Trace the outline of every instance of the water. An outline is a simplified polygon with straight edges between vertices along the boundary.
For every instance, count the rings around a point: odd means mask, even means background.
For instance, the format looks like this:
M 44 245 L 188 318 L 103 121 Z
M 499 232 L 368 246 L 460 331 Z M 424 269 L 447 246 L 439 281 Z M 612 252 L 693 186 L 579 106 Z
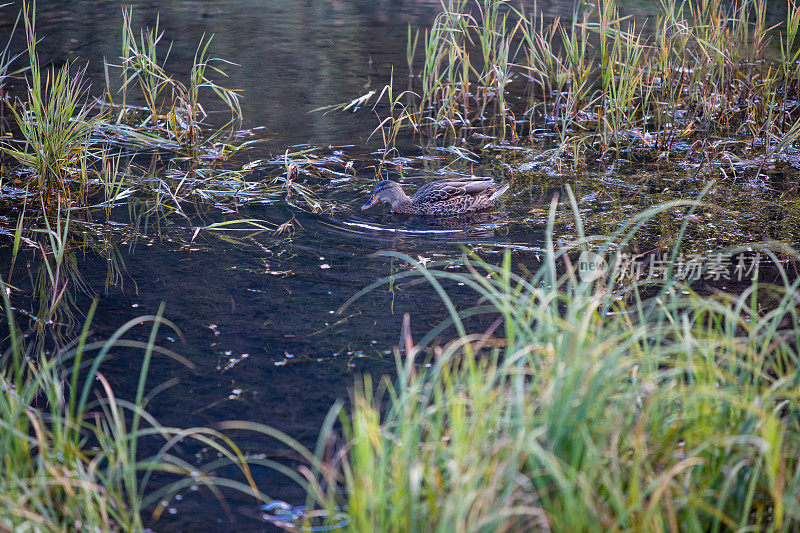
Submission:
M 368 284 L 409 267 L 398 260 L 374 254 L 389 249 L 423 260 L 457 260 L 465 247 L 496 263 L 504 249 L 512 249 L 515 268 L 536 269 L 550 198 L 568 182 L 573 186 L 589 233 L 610 233 L 625 216 L 665 199 L 695 195 L 704 186 L 689 173 L 668 174 L 633 166 L 612 171 L 554 176 L 533 167 L 527 175 L 517 177 L 509 199 L 494 213 L 442 223 L 390 215 L 383 209 L 360 212 L 374 182 L 375 144 L 365 144 L 377 121 L 368 113 L 309 113 L 313 109 L 353 98 L 386 83 L 391 71 L 406 73 L 406 25 L 427 26 L 438 11 L 439 1 L 307 1 L 299 2 L 211 1 L 134 2 L 134 26 L 153 24 L 158 10 L 162 27 L 174 42 L 170 64 L 178 73 L 189 64 L 201 34 L 214 34 L 213 54 L 238 62 L 226 84 L 242 90 L 244 128 L 265 127 L 255 136 L 264 141 L 235 163 L 273 159 L 288 147 L 310 143 L 320 157 L 339 153 L 342 161 L 357 161 L 353 171 L 331 164 L 338 177 L 312 180 L 324 213 L 313 213 L 276 198 L 241 206 L 236 214 L 202 206 L 187 210 L 188 219 L 178 216 L 146 220 L 124 206 L 115 209 L 116 227 L 103 254 L 89 246 L 75 257 L 83 284 L 73 284 L 74 310 L 86 310 L 95 295 L 100 299 L 94 332 L 101 339 L 131 318 L 156 312 L 161 303 L 184 337 L 165 332 L 159 342 L 194 362 L 193 370 L 165 358 L 156 359 L 150 373 L 150 386 L 176 378 L 178 382 L 153 399 L 147 409 L 166 426 L 212 426 L 224 420 L 250 420 L 275 427 L 313 447 L 319 426 L 336 398 L 347 398 L 348 388 L 362 372 L 391 375 L 395 361 L 386 353 L 398 342 L 402 314 L 411 312 L 414 337 L 419 338 L 445 316 L 444 308 L 426 284 L 384 285 L 337 314 L 342 303 Z M 697 220 L 689 231 L 697 249 L 772 237 L 797 244 L 799 227 L 792 209 L 799 198 L 794 181 L 778 178 L 764 186 L 742 185 L 713 197 L 723 205 L 720 214 Z M 122 1 L 39 1 L 39 31 L 42 56 L 58 65 L 69 59 L 87 60 L 95 84 L 101 84 L 102 58 L 118 56 Z M 219 520 L 221 529 L 242 531 L 266 529 L 261 506 L 248 497 L 228 495 L 229 515 L 208 492 L 186 489 L 153 526 L 158 531 L 204 529 Z M 443 151 L 422 151 L 406 141 L 401 155 L 407 158 L 404 183 L 411 188 L 430 179 L 424 175 L 444 168 L 502 177 L 525 163 L 525 155 L 498 153 L 498 159 L 484 158 L 476 165 Z M 195 232 L 196 228 L 233 217 L 265 220 L 277 225 L 293 220 L 294 235 L 267 232 Z M 102 370 L 121 395 L 134 391 L 141 359 L 121 352 Z M 255 469 L 256 481 L 269 496 L 299 506 L 305 496 L 292 482 L 264 469 Z M 234 436 L 245 451 L 293 464 L 294 455 L 273 441 L 242 432 Z M 659 234 L 681 222 L 668 215 L 657 218 L 635 244 L 642 252 L 660 244 Z M 19 262 L 17 284 L 30 293 L 38 266 L 31 255 Z M 461 287 L 450 287 L 455 303 L 462 308 L 475 303 L 475 297 Z M 555 228 L 560 239 L 574 238 L 574 228 L 565 214 Z M 569 15 L 572 1 L 548 6 L 548 15 Z M 188 444 L 180 450 L 188 457 L 209 460 L 203 450 Z M 0 22 L 0 36 L 9 30 L 8 16 Z M 777 205 L 771 199 L 779 195 L 790 200 Z M 11 252 L 4 246 L 0 251 L 5 263 Z M 146 329 L 135 334 L 146 340 Z

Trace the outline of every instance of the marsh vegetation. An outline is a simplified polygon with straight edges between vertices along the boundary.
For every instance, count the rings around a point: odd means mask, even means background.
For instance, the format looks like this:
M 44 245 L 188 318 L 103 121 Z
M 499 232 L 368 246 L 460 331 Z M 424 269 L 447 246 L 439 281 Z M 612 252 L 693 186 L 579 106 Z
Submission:
M 360 121 L 360 142 L 293 144 L 246 122 L 246 92 L 228 86 L 240 58 L 215 56 L 216 37 L 204 32 L 190 44 L 177 40 L 159 15 L 139 26 L 135 8 L 122 9 L 114 55 L 97 63 L 43 60 L 42 3 L 0 7 L 4 15 L 19 7 L 0 57 L 0 226 L 4 320 L 0 380 L 0 529 L 71 530 L 184 529 L 218 519 L 207 500 L 246 530 L 269 524 L 294 532 L 306 527 L 360 531 L 796 530 L 800 521 L 799 314 L 797 224 L 800 117 L 800 7 L 788 0 L 776 25 L 767 0 L 660 2 L 654 16 L 631 15 L 613 0 L 578 4 L 555 16 L 523 1 L 445 0 L 423 24 L 393 23 L 403 43 L 396 61 L 368 69 L 365 93 L 349 95 L 345 103 L 308 102 L 313 120 Z M 509 198 L 498 211 L 467 218 L 404 218 L 356 211 L 378 179 L 420 184 L 429 177 L 481 173 L 511 183 Z M 753 259 L 738 279 L 706 260 L 691 277 L 682 267 L 688 255 Z M 610 267 L 589 280 L 580 270 L 589 251 Z M 641 261 L 653 274 L 630 270 L 625 258 Z

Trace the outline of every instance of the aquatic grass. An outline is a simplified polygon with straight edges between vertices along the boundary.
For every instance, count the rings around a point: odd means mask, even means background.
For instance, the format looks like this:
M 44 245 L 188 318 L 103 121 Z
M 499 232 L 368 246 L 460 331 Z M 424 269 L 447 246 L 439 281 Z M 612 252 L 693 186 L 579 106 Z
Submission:
M 114 65 L 105 62 L 107 91 L 102 100 L 92 98 L 84 69 L 71 62 L 58 69 L 42 69 L 37 52 L 36 4 L 25 2 L 18 14 L 26 29 L 29 66 L 11 72 L 10 64 L 17 57 L 12 55 L 8 44 L 2 53 L 1 85 L 10 76 L 27 71 L 28 93 L 13 102 L 9 108 L 17 122 L 10 133 L 0 138 L 1 154 L 12 156 L 19 164 L 14 167 L 3 166 L 3 175 L 22 181 L 26 192 L 13 196 L 20 199 L 30 194 L 45 201 L 33 201 L 28 207 L 37 208 L 42 204 L 50 214 L 65 200 L 69 209 L 105 208 L 108 217 L 113 206 L 130 197 L 155 197 L 157 210 L 182 213 L 181 202 L 194 197 L 206 198 L 212 189 L 217 199 L 225 189 L 228 199 L 244 188 L 243 171 L 210 172 L 217 168 L 214 161 L 227 159 L 245 150 L 255 141 L 233 144 L 230 136 L 241 116 L 238 92 L 218 85 L 214 78 L 226 76 L 222 66 L 233 64 L 210 54 L 211 38 L 203 37 L 198 45 L 186 80 L 180 80 L 166 69 L 169 51 L 157 18 L 155 27 L 134 33 L 131 9 L 123 10 L 122 52 L 120 66 L 121 87 L 116 92 L 111 88 Z M 171 167 L 184 168 L 188 156 L 190 169 L 176 181 L 139 174 L 142 168 L 137 162 L 152 154 L 169 158 Z M 213 130 L 208 127 L 205 99 L 212 93 L 231 114 L 231 121 Z M 143 101 L 145 106 L 134 105 Z
M 41 68 L 36 50 L 35 19 L 35 7 L 24 3 L 21 11 L 26 33 L 29 64 L 27 77 L 27 100 L 20 109 L 12 105 L 11 110 L 24 141 L 24 146 L 18 148 L 12 140 L 4 139 L 0 149 L 35 171 L 29 188 L 40 195 L 46 206 L 50 206 L 56 196 L 73 197 L 75 191 L 70 185 L 71 181 L 80 181 L 81 187 L 77 197 L 82 197 L 85 174 L 81 172 L 80 167 L 95 120 L 90 117 L 91 107 L 87 100 L 88 90 L 84 68 L 75 69 L 74 64 L 68 64 L 59 69 L 53 68 L 46 71 Z
M 16 31 L 20 19 L 21 13 L 19 13 L 12 28 L 7 42 L 0 52 L 0 134 L 4 134 L 6 130 L 5 118 L 6 94 L 6 86 L 7 80 L 23 71 L 25 68 L 14 71 L 11 70 L 12 64 L 23 54 L 12 54 L 10 49 L 12 38 Z M 0 4 L 0 10 L 1 10 L 11 4 Z M 0 174 L 2 174 L 2 158 L 0 160 Z M 4 154 L 4 152 L 0 151 L 0 159 Z
M 120 90 L 122 102 L 116 122 L 132 122 L 140 127 L 147 126 L 192 150 L 199 144 L 200 121 L 207 116 L 200 100 L 200 90 L 206 89 L 215 94 L 232 114 L 232 121 L 242 116 L 238 92 L 221 86 L 207 76 L 210 71 L 224 77 L 228 76 L 217 64 L 233 64 L 227 61 L 209 56 L 210 38 L 202 37 L 196 50 L 186 84 L 169 74 L 165 67 L 172 47 L 168 45 L 163 58 L 159 58 L 159 48 L 165 33 L 159 29 L 160 18 L 156 19 L 154 27 L 140 30 L 138 40 L 132 25 L 132 8 L 123 9 L 122 46 L 121 62 L 119 66 L 122 83 Z M 138 87 L 137 94 L 143 98 L 148 110 L 148 116 L 140 117 L 127 105 L 134 96 L 133 87 Z M 106 63 L 107 98 L 112 105 L 114 101 L 108 70 L 112 65 Z
M 156 18 L 154 27 L 140 30 L 139 40 L 137 41 L 131 22 L 132 8 L 123 9 L 121 72 L 123 83 L 121 90 L 123 102 L 122 112 L 127 112 L 127 105 L 128 93 L 132 84 L 138 85 L 150 114 L 145 120 L 156 120 L 162 113 L 160 102 L 162 92 L 167 87 L 160 81 L 165 78 L 164 71 L 160 64 L 157 47 L 163 36 L 163 32 L 159 31 L 160 16 Z M 165 54 L 164 63 L 168 59 L 171 45 Z M 111 100 L 111 91 L 109 86 L 108 91 Z
M 51 223 L 47 216 L 43 217 L 45 228 L 32 230 L 33 233 L 43 233 L 46 237 L 47 247 L 40 242 L 38 244 L 41 261 L 40 275 L 37 285 L 37 291 L 41 295 L 37 300 L 40 305 L 40 311 L 38 317 L 39 335 L 43 334 L 42 328 L 47 324 L 60 324 L 71 323 L 73 318 L 68 305 L 62 305 L 62 300 L 70 299 L 70 294 L 66 292 L 70 280 L 80 280 L 77 269 L 70 259 L 69 248 L 69 240 L 71 217 L 71 212 L 67 209 L 63 209 L 59 206 L 55 220 Z M 60 309 L 59 318 L 56 320 L 56 314 Z
M 468 123 L 470 99 L 467 95 L 474 89 L 476 110 L 479 116 L 483 116 L 488 105 L 492 105 L 501 118 L 503 126 L 508 111 L 505 101 L 506 85 L 510 79 L 510 64 L 512 57 L 512 43 L 521 25 L 521 19 L 514 25 L 509 24 L 510 9 L 506 9 L 506 1 L 488 0 L 474 3 L 476 14 L 471 11 L 472 3 L 467 0 L 442 2 L 442 10 L 425 36 L 425 58 L 421 75 L 422 90 L 419 109 L 432 110 L 431 115 L 435 124 L 445 120 L 455 132 L 455 124 Z M 477 46 L 480 56 L 473 58 L 470 50 Z
M 719 136 L 734 141 L 738 153 L 757 153 L 785 135 L 800 118 L 795 96 L 800 90 L 797 31 L 800 24 L 800 9 L 794 0 L 787 0 L 786 22 L 767 28 L 765 0 L 738 0 L 734 2 L 661 0 L 653 31 L 643 32 L 644 22 L 623 14 L 615 0 L 578 4 L 570 21 L 555 19 L 547 23 L 544 14 L 535 9 L 531 12 L 503 0 L 443 0 L 441 12 L 423 34 L 408 29 L 407 60 L 412 83 L 406 92 L 407 102 L 400 112 L 379 116 L 380 128 L 391 131 L 394 122 L 417 125 L 412 131 L 438 141 L 456 137 L 470 143 L 473 132 L 514 142 L 559 140 L 552 152 L 553 161 L 579 167 L 621 159 L 666 160 L 673 156 L 676 143 L 697 143 L 714 158 L 713 144 Z M 413 64 L 419 46 L 422 65 Z M 357 109 L 354 101 L 337 107 Z M 370 91 L 363 99 L 373 98 L 378 91 Z M 528 99 L 511 98 L 527 93 Z
M 800 26 L 800 10 L 787 1 L 787 9 L 786 30 L 785 34 L 781 34 L 779 38 L 779 42 L 781 58 L 780 66 L 783 72 L 783 91 L 785 95 L 788 92 L 792 83 L 800 83 L 800 47 L 796 47 L 796 43 Z M 800 91 L 800 86 L 795 86 L 794 91 Z M 782 110 L 785 112 L 785 103 Z
M 412 40 L 412 31 L 411 24 L 408 25 L 407 46 L 407 50 L 406 54 L 407 58 L 407 64 L 409 71 L 409 77 L 413 77 L 413 69 L 418 46 L 419 42 L 419 32 L 418 28 L 414 33 L 414 36 Z
M 777 284 L 764 281 L 764 263 L 755 268 L 751 285 L 738 293 L 700 294 L 671 271 L 657 284 L 632 284 L 625 295 L 611 289 L 617 273 L 612 268 L 605 279 L 584 283 L 571 262 L 562 259 L 588 247 L 612 259 L 645 222 L 658 214 L 697 203 L 677 202 L 655 207 L 624 223 L 615 236 L 587 237 L 579 223 L 577 239 L 556 247 L 555 219 L 559 206 L 555 199 L 550 208 L 545 250 L 539 268 L 524 276 L 515 273 L 508 252 L 499 266 L 465 255 L 461 270 L 428 266 L 395 251 L 383 254 L 405 261 L 410 268 L 392 278 L 425 277 L 442 297 L 449 316 L 436 334 L 414 343 L 405 316 L 400 349 L 395 350 L 396 377 L 358 379 L 347 414 L 335 407 L 345 442 L 321 471 L 309 508 L 346 508 L 354 531 L 490 531 L 528 529 L 558 531 L 724 530 L 741 529 L 792 531 L 800 521 L 800 428 L 797 409 L 800 368 L 800 280 L 792 281 L 778 255 L 797 254 L 781 244 L 762 247 L 777 275 Z M 445 293 L 457 283 L 474 291 L 476 306 L 457 310 Z M 457 328 L 453 341 L 436 343 L 448 326 Z M 466 324 L 483 315 L 483 327 L 471 330 Z M 389 280 L 382 280 L 354 296 L 353 300 Z M 577 201 L 569 195 L 571 209 L 577 218 Z
M 107 153 L 103 153 L 101 165 L 100 180 L 102 182 L 104 198 L 104 205 L 107 219 L 111 218 L 111 208 L 119 201 L 129 196 L 132 192 L 132 188 L 125 188 L 125 172 L 120 170 L 121 157 L 110 157 Z

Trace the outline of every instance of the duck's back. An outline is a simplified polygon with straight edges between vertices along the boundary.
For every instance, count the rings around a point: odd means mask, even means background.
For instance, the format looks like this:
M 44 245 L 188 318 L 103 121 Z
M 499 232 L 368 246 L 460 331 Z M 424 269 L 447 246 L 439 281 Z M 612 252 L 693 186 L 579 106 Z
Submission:
M 490 207 L 493 205 L 497 189 L 494 185 L 493 179 L 489 177 L 460 177 L 434 181 L 421 187 L 417 191 L 412 199 L 412 205 L 415 213 L 423 215 L 452 215 L 472 212 Z

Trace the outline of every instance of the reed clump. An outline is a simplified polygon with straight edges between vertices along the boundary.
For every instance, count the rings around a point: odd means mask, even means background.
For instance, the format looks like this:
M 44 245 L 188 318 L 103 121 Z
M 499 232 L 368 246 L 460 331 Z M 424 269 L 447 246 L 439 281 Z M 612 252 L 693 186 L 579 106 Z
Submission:
M 3 167 L 3 174 L 22 184 L 28 195 L 36 196 L 35 206 L 42 204 L 48 209 L 64 200 L 72 207 L 109 206 L 136 190 L 179 201 L 181 188 L 188 194 L 191 184 L 205 181 L 201 179 L 188 179 L 188 172 L 174 184 L 160 180 L 156 191 L 152 191 L 145 178 L 127 170 L 136 169 L 130 163 L 142 154 L 165 154 L 173 158 L 187 158 L 196 163 L 202 155 L 205 160 L 224 158 L 239 150 L 224 139 L 241 116 L 238 93 L 216 83 L 211 75 L 225 76 L 222 66 L 228 62 L 209 56 L 211 39 L 204 37 L 198 46 L 187 81 L 182 81 L 167 71 L 165 64 L 170 52 L 163 53 L 163 32 L 157 27 L 140 31 L 138 37 L 132 27 L 130 9 L 123 12 L 122 50 L 119 65 L 105 64 L 107 88 L 102 101 L 92 97 L 85 69 L 72 62 L 58 69 L 41 67 L 37 51 L 36 5 L 24 2 L 20 14 L 26 32 L 28 66 L 12 73 L 10 65 L 18 56 L 12 56 L 7 45 L 0 57 L 0 81 L 24 71 L 27 88 L 25 96 L 9 102 L 8 113 L 15 119 L 13 127 L 7 132 L 5 124 L 0 125 L 0 150 L 20 164 L 17 168 Z M 206 92 L 216 96 L 231 113 L 231 121 L 211 132 L 203 102 Z M 119 89 L 112 89 L 112 71 L 119 69 Z
M 767 0 L 685 0 L 661 0 L 655 21 L 639 21 L 622 13 L 616 0 L 580 3 L 571 20 L 550 19 L 538 12 L 529 13 L 506 0 L 442 0 L 442 11 L 422 36 L 409 28 L 408 62 L 412 77 L 402 99 L 389 97 L 389 108 L 402 107 L 379 125 L 384 130 L 404 128 L 436 138 L 459 138 L 469 142 L 474 133 L 499 137 L 511 142 L 544 141 L 556 159 L 575 165 L 633 157 L 639 160 L 658 160 L 688 149 L 713 157 L 727 151 L 740 154 L 753 151 L 776 155 L 773 148 L 790 134 L 793 142 L 800 111 L 797 102 L 800 91 L 800 6 L 793 0 L 787 0 L 785 22 L 767 28 Z
M 700 295 L 668 271 L 662 284 L 629 286 L 628 298 L 613 290 L 615 272 L 595 281 L 581 281 L 574 269 L 557 261 L 589 246 L 611 258 L 647 218 L 686 203 L 658 206 L 623 224 L 618 233 L 602 240 L 581 237 L 559 249 L 554 244 L 555 201 L 540 269 L 526 276 L 516 274 L 508 253 L 499 267 L 465 255 L 462 273 L 392 253 L 414 268 L 393 278 L 425 277 L 441 296 L 450 318 L 415 344 L 404 321 L 403 350 L 396 352 L 397 378 L 358 380 L 349 413 L 338 413 L 345 442 L 338 453 L 329 451 L 309 499 L 319 508 L 345 508 L 355 531 L 714 531 L 747 530 L 794 531 L 800 522 L 800 420 L 798 410 L 800 280 L 791 281 L 780 260 L 775 262 L 777 284 L 764 281 L 757 267 L 751 284 L 739 294 Z M 445 288 L 456 283 L 474 290 L 476 306 L 457 311 Z M 483 315 L 488 326 L 471 333 L 465 319 Z M 441 346 L 430 343 L 449 327 L 457 338 Z M 764 248 L 765 258 L 779 251 Z
M 207 115 L 200 99 L 201 90 L 216 95 L 231 113 L 231 121 L 242 118 L 238 92 L 219 85 L 207 75 L 212 72 L 222 77 L 227 77 L 221 66 L 231 62 L 209 56 L 210 38 L 202 37 L 195 53 L 187 82 L 183 82 L 170 74 L 166 68 L 171 46 L 160 56 L 160 52 L 166 46 L 163 42 L 164 32 L 160 30 L 158 17 L 153 28 L 141 29 L 137 37 L 132 24 L 132 9 L 123 9 L 122 46 L 119 66 L 106 63 L 107 102 L 117 110 L 115 124 L 125 124 L 146 127 L 149 133 L 159 134 L 190 151 L 196 148 L 202 138 L 201 122 Z M 117 92 L 112 89 L 110 69 L 118 69 L 121 84 Z M 129 105 L 137 98 L 145 103 L 144 107 Z
M 695 146 L 698 151 L 720 153 L 714 144 L 721 138 L 740 142 L 725 149 L 743 152 L 754 148 L 769 151 L 791 133 L 793 141 L 800 110 L 796 104 L 799 76 L 797 33 L 800 9 L 793 0 L 787 1 L 787 21 L 769 29 L 766 24 L 766 0 L 680 2 L 661 0 L 653 34 L 623 15 L 614 0 L 599 2 L 567 25 L 559 21 L 526 25 L 524 63 L 534 87 L 533 102 L 528 114 L 556 127 L 562 146 L 558 149 L 599 158 L 627 153 L 658 156 L 668 155 L 678 143 Z
M 14 117 L 23 141 L 22 146 L 18 148 L 7 140 L 3 140 L 2 150 L 33 171 L 28 184 L 29 188 L 42 192 L 41 197 L 47 205 L 55 197 L 71 198 L 74 190 L 79 198 L 85 198 L 86 166 L 89 148 L 89 140 L 95 120 L 90 116 L 91 106 L 88 102 L 88 85 L 84 77 L 85 70 L 69 63 L 60 68 L 42 69 L 36 50 L 35 11 L 24 5 L 22 11 L 27 40 L 29 66 L 26 106 L 11 106 L 10 110 Z

